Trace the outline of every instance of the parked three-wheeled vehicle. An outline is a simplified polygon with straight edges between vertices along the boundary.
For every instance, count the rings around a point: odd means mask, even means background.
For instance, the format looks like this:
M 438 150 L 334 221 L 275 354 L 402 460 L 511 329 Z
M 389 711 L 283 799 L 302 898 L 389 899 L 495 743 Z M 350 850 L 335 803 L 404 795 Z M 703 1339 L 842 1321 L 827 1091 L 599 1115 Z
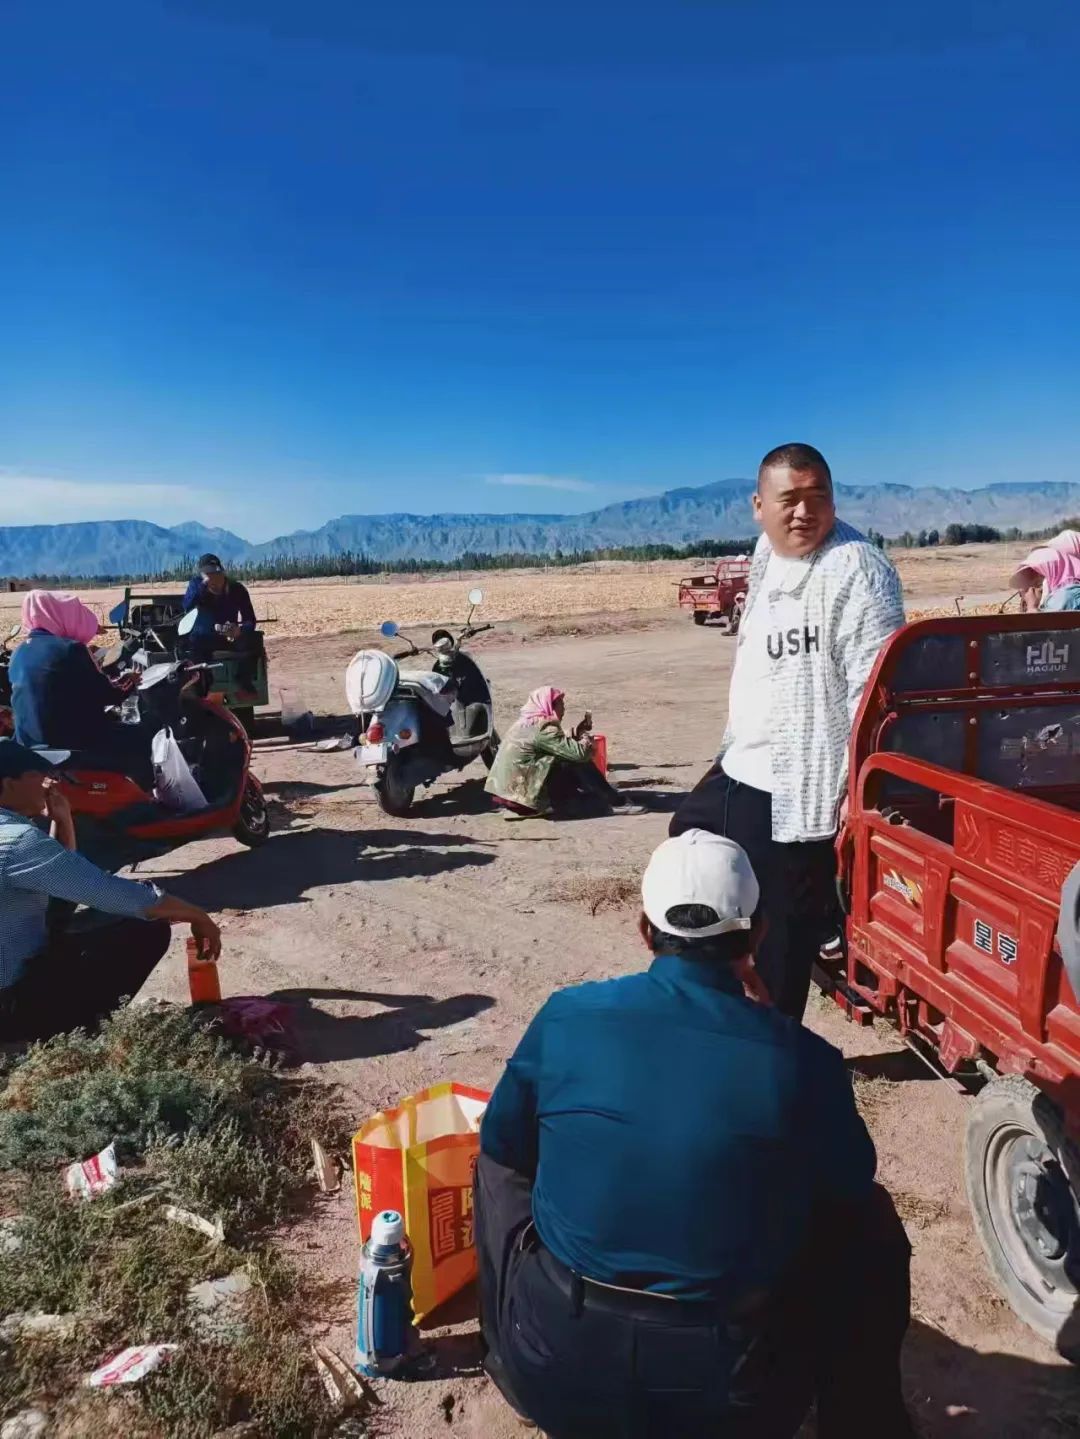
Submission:
M 868 1023 L 875 1014 L 896 1022 L 909 1045 L 970 1094 L 964 1172 L 974 1221 L 997 1283 L 1019 1316 L 1076 1363 L 1080 1356 L 1080 614 L 953 617 L 908 625 L 887 643 L 867 686 L 851 740 L 848 815 L 838 843 L 841 900 L 847 912 L 842 958 L 824 958 L 818 979 L 852 1017 Z

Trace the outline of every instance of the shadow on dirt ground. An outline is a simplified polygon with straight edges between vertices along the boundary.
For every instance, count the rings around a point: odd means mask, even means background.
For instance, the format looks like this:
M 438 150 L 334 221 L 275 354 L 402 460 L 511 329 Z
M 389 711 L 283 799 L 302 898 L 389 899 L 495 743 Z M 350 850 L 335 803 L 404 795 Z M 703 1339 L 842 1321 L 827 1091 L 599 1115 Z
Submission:
M 413 804 L 411 813 L 418 818 L 436 818 L 457 815 L 475 815 L 491 811 L 495 806 L 484 789 L 485 779 L 478 777 L 456 782 L 451 775 L 447 782 L 449 787 L 424 796 Z
M 424 1031 L 457 1025 L 491 1008 L 496 1002 L 492 996 L 480 994 L 460 994 L 439 1001 L 428 995 L 364 992 L 345 989 L 293 988 L 272 991 L 267 998 L 291 1005 L 297 1049 L 302 1060 L 315 1064 L 356 1059 L 363 1059 L 415 1049 L 428 1039 Z M 315 1006 L 318 1001 L 346 1001 L 387 1006 L 387 1012 L 371 1016 L 331 1014 Z
M 1080 1385 L 1074 1368 L 998 1353 L 981 1353 L 959 1344 L 933 1327 L 914 1319 L 904 1349 L 904 1390 L 921 1439 L 943 1439 L 955 1435 L 971 1439 L 1052 1438 L 1080 1433 Z
M 853 1073 L 866 1080 L 883 1079 L 892 1082 L 923 1081 L 941 1082 L 939 1077 L 910 1050 L 904 1049 L 854 1057 L 846 1060 L 846 1067 Z
M 187 899 L 212 910 L 265 908 L 303 902 L 309 889 L 359 881 L 374 881 L 435 875 L 490 863 L 496 858 L 467 835 L 420 830 L 376 830 L 377 841 L 364 832 L 321 829 L 277 832 L 260 850 L 228 853 L 170 881 L 170 887 Z
M 284 803 L 331 794 L 338 794 L 366 789 L 368 787 L 357 780 L 338 784 L 324 784 L 308 781 L 292 781 L 280 780 L 263 783 L 262 788 L 269 797 Z

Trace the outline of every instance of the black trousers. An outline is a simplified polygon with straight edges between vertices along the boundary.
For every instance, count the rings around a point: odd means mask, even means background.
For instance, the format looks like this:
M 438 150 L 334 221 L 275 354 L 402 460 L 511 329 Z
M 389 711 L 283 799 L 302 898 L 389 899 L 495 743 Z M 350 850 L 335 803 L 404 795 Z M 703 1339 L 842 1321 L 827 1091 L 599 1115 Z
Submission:
M 92 912 L 78 914 L 62 932 L 52 934 L 43 950 L 29 960 L 22 978 L 9 988 L 0 991 L 0 1038 L 7 1040 L 38 1040 L 79 1027 L 93 1030 L 124 998 L 136 995 L 169 946 L 172 926 L 165 920 L 116 919 Z
M 481 1154 L 475 1170 L 474 1204 L 482 1335 L 487 1349 L 485 1367 L 510 1404 L 555 1439 L 792 1439 L 816 1396 L 818 1439 L 910 1439 L 913 1433 L 901 1395 L 899 1357 L 910 1314 L 910 1247 L 888 1194 L 876 1188 L 869 1203 L 820 1218 L 805 1249 L 778 1293 L 751 1313 L 723 1314 L 716 1305 L 609 1291 L 585 1282 L 560 1265 L 538 1242 L 531 1221 L 530 1181 Z
M 718 760 L 683 802 L 671 820 L 670 832 L 674 837 L 694 827 L 729 837 L 745 849 L 760 884 L 762 912 L 768 924 L 756 957 L 756 966 L 778 1010 L 801 1020 L 809 990 L 812 967 L 837 915 L 835 850 L 833 839 L 798 843 L 778 843 L 772 839 L 772 795 L 737 782 L 724 773 Z
M 614 788 L 591 762 L 575 762 L 557 759 L 551 768 L 548 784 L 548 794 L 555 814 L 605 813 L 626 803 L 624 796 Z

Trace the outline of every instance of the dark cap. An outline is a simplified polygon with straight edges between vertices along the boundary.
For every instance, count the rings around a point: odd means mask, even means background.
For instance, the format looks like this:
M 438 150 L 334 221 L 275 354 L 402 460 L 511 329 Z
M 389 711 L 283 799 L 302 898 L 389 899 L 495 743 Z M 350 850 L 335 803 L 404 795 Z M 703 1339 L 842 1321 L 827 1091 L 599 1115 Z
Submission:
M 203 574 L 218 573 L 222 573 L 224 568 L 219 558 L 210 552 L 201 556 L 198 563 L 199 572 Z
M 70 757 L 70 750 L 35 750 L 22 745 L 12 739 L 0 739 L 0 781 L 19 778 L 28 773 L 57 774 L 62 766 Z

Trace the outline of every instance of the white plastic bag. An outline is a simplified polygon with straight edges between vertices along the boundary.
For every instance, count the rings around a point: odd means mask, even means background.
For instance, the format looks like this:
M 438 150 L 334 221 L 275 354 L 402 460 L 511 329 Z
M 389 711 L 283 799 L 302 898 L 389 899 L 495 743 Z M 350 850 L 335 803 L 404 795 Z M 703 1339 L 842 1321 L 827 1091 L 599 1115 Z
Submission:
M 114 1187 L 118 1181 L 118 1168 L 115 1142 L 85 1161 L 72 1163 L 64 1172 L 65 1187 L 72 1197 L 90 1199 Z
M 199 810 L 207 807 L 207 802 L 170 728 L 166 727 L 158 731 L 153 738 L 151 751 L 155 780 L 154 793 L 159 802 L 173 809 L 187 811 Z
M 150 1344 L 125 1349 L 104 1365 L 88 1376 L 86 1382 L 91 1388 L 109 1388 L 117 1385 L 137 1382 L 166 1362 L 179 1347 L 175 1344 Z

